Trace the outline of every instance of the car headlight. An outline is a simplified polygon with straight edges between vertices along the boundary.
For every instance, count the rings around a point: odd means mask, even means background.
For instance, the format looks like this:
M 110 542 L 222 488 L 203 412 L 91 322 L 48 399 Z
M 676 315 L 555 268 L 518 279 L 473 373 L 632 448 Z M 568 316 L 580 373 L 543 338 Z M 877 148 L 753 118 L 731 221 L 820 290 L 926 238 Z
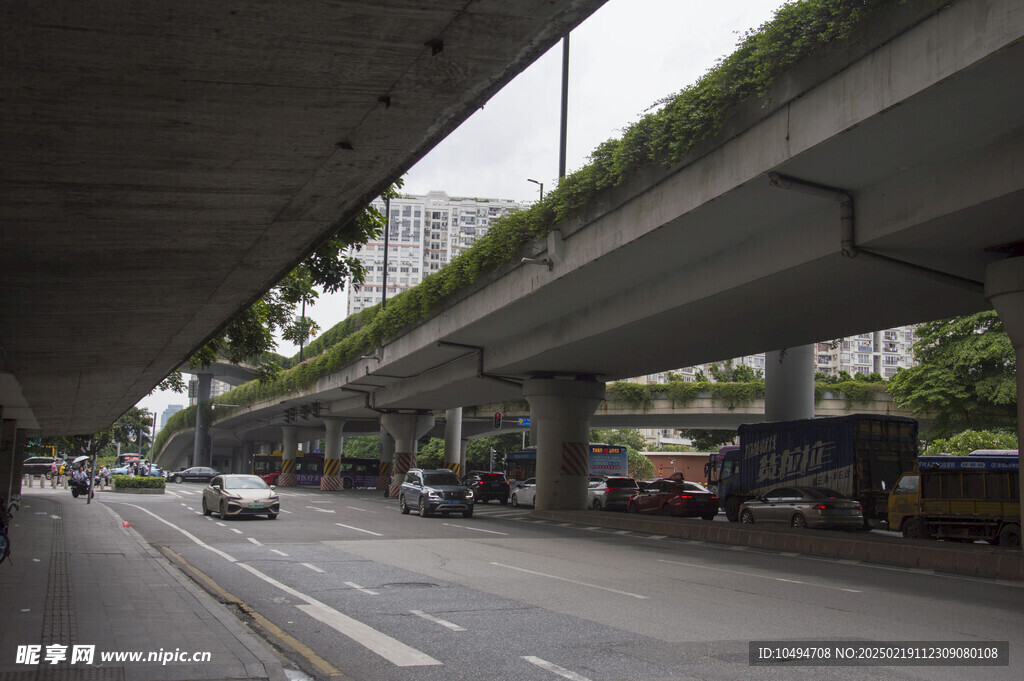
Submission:
M 464 494 L 464 498 L 471 499 L 475 496 L 472 490 L 471 490 L 466 489 Z
M 434 490 L 429 490 L 428 493 L 428 497 L 431 498 L 441 498 L 441 497 L 440 493 Z

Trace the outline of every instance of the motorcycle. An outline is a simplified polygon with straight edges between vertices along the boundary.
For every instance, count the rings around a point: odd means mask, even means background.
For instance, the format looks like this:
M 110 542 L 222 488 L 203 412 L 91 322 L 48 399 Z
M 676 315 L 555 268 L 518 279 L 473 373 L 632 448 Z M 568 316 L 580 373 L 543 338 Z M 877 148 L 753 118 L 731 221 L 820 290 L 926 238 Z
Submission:
M 72 479 L 69 484 L 73 498 L 77 498 L 81 495 L 89 494 L 94 497 L 94 494 L 90 488 L 89 480 L 87 479 Z

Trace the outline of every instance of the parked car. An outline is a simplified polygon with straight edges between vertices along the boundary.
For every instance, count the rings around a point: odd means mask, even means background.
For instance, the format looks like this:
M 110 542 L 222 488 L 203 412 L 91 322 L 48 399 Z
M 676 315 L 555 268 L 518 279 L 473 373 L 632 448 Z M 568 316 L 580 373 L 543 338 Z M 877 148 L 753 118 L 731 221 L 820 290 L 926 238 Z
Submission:
M 460 482 L 456 473 L 446 469 L 431 470 L 417 469 L 409 469 L 399 492 L 399 506 L 401 513 L 408 514 L 412 508 L 416 508 L 421 517 L 426 517 L 438 512 L 445 516 L 454 512 L 460 512 L 467 518 L 473 515 L 475 498 L 472 490 Z
M 705 487 L 697 483 L 662 479 L 645 483 L 645 487 L 629 501 L 628 510 L 633 513 L 657 514 L 676 517 L 700 517 L 706 520 L 713 520 L 718 511 L 718 498 Z
M 800 528 L 810 527 L 815 528 L 834 527 L 855 530 L 863 527 L 863 508 L 861 502 L 849 498 L 831 489 L 819 487 L 778 487 L 740 505 L 739 515 L 741 523 L 778 523 Z
M 496 499 L 502 504 L 508 504 L 510 492 L 510 484 L 503 473 L 498 472 L 472 471 L 463 478 L 463 483 L 473 491 L 475 502 L 480 503 L 486 503 L 492 499 Z
M 29 457 L 24 460 L 22 464 L 22 473 L 26 475 L 37 476 L 44 476 L 49 479 L 53 461 L 57 462 L 58 468 L 66 463 L 63 459 L 51 457 Z
M 588 505 L 595 510 L 627 510 L 630 500 L 639 493 L 639 487 L 635 479 L 627 477 L 607 477 L 595 486 L 588 488 Z
M 280 510 L 280 501 L 274 487 L 267 485 L 259 476 L 244 474 L 219 474 L 212 478 L 209 485 L 203 489 L 202 502 L 203 513 L 207 516 L 214 512 L 218 513 L 222 519 L 244 515 L 265 515 L 272 520 L 276 518 Z
M 512 506 L 516 507 L 522 505 L 535 505 L 536 485 L 536 478 L 530 478 L 517 484 L 511 493 L 510 499 Z
M 166 471 L 155 464 L 150 464 L 148 476 L 151 477 L 166 477 Z M 112 468 L 111 469 L 111 475 L 128 475 L 131 468 L 131 465 L 124 465 Z
M 185 481 L 194 482 L 208 482 L 221 473 L 213 468 L 203 467 L 192 467 L 184 470 L 167 474 L 167 479 L 176 483 L 180 483 Z

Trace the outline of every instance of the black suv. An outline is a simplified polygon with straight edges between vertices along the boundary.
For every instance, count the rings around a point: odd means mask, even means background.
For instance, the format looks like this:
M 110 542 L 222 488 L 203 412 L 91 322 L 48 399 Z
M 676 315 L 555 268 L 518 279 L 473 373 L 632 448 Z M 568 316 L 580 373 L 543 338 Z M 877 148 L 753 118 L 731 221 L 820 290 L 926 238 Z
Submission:
M 491 499 L 496 499 L 502 504 L 508 504 L 510 492 L 510 485 L 503 473 L 498 472 L 472 471 L 464 478 L 463 483 L 473 491 L 475 499 L 479 502 L 486 503 Z
M 470 489 L 460 483 L 456 474 L 450 470 L 444 469 L 431 470 L 417 469 L 410 469 L 406 474 L 405 480 L 400 488 L 399 503 L 402 514 L 408 514 L 414 506 L 421 517 L 426 517 L 438 512 L 445 516 L 454 512 L 461 512 L 465 518 L 473 516 L 474 502 L 474 494 Z

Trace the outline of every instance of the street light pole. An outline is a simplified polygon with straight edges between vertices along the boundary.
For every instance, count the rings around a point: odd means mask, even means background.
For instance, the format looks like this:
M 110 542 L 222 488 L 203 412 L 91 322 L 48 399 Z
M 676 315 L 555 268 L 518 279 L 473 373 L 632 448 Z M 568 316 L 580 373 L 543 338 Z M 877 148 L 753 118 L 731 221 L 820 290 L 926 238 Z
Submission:
M 527 181 L 535 184 L 539 185 L 540 199 L 542 202 L 544 193 L 543 188 L 543 183 L 538 181 L 534 179 L 527 179 Z

